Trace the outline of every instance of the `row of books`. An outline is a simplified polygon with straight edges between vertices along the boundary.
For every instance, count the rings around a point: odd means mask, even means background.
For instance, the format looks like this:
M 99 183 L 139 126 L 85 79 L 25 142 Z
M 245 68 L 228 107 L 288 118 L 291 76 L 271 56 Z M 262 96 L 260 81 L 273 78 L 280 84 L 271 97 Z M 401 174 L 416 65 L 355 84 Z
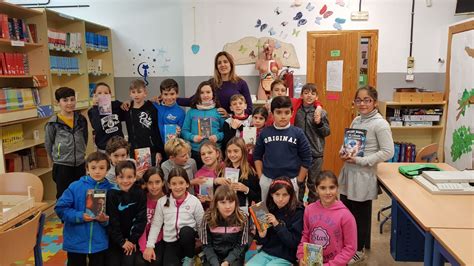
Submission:
M 396 142 L 394 144 L 394 156 L 387 162 L 415 162 L 416 154 L 416 145 L 412 143 Z
M 88 73 L 90 73 L 101 74 L 103 70 L 102 65 L 102 59 L 88 59 Z
M 0 112 L 5 110 L 9 111 L 23 109 L 27 108 L 34 107 L 40 104 L 40 100 L 39 91 L 37 88 L 4 88 L 0 90 Z
M 32 42 L 37 43 L 36 24 L 26 24 L 24 19 L 14 18 L 10 17 L 6 14 L 0 14 L 0 38 L 7 39 L 15 41 Z
M 28 56 L 26 53 L 22 53 L 2 52 L 0 55 L 0 75 L 29 75 L 29 67 Z
M 48 45 L 49 49 L 54 49 L 67 50 L 79 52 L 82 51 L 82 37 L 81 33 L 77 32 L 65 32 L 49 29 L 48 30 Z
M 108 49 L 108 37 L 104 35 L 97 34 L 92 32 L 86 32 L 86 45 L 88 48 L 99 49 Z
M 46 151 L 44 147 L 37 147 L 33 149 L 29 148 L 14 153 L 6 154 L 5 157 L 5 164 L 6 172 L 20 172 L 29 171 L 36 168 L 46 168 L 51 167 L 46 154 Z
M 79 58 L 73 57 L 52 56 L 50 56 L 50 58 L 51 70 L 54 71 L 68 73 L 78 73 L 80 68 L 79 67 Z
M 7 126 L 2 129 L 2 141 L 3 145 L 11 145 L 22 142 L 24 140 L 24 136 L 22 124 L 15 124 L 13 125 Z

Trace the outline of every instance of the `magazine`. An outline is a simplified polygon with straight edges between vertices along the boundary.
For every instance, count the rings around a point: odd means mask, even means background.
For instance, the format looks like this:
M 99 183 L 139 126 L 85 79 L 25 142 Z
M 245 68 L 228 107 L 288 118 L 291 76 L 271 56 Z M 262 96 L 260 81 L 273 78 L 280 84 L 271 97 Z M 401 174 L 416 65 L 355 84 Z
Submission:
M 346 128 L 345 130 L 343 148 L 342 146 L 341 151 L 340 153 L 345 156 L 354 157 L 363 157 L 364 155 L 364 151 L 366 143 L 366 135 L 367 131 L 362 129 Z
M 243 127 L 243 135 L 242 135 L 244 142 L 245 140 L 246 145 L 254 145 L 256 144 L 257 128 L 255 127 Z
M 311 266 L 322 266 L 323 264 L 323 250 L 322 246 L 316 244 L 306 243 L 307 242 L 303 243 L 304 259 L 306 265 Z
M 238 169 L 227 167 L 226 167 L 224 171 L 224 177 L 230 181 L 231 183 L 235 183 L 239 182 L 239 178 L 240 170 Z
M 176 138 L 177 134 L 177 125 L 175 124 L 165 124 L 164 127 L 165 143 L 172 139 Z
M 101 213 L 105 213 L 106 209 L 106 190 L 104 189 L 89 189 L 88 191 L 87 189 L 86 202 L 86 213 L 93 218 L 94 218 L 101 214 Z
M 266 229 L 271 226 L 267 221 L 266 216 L 267 212 L 268 214 L 269 212 L 264 202 L 260 202 L 256 204 L 249 207 L 249 211 L 252 219 L 257 228 L 257 230 L 262 231 Z
M 199 194 L 203 196 L 208 196 L 212 197 L 213 196 L 214 184 L 214 179 L 212 178 L 207 178 L 205 182 L 203 184 L 199 185 Z
M 112 114 L 112 110 L 111 95 L 109 94 L 105 94 L 103 95 L 99 95 L 98 98 L 98 104 L 99 114 L 102 115 L 110 115 Z
M 208 138 L 212 135 L 211 130 L 211 120 L 208 116 L 208 118 L 199 118 L 198 122 L 199 136 L 201 136 L 204 138 Z
M 151 153 L 151 151 L 149 147 L 145 147 L 147 148 L 143 148 L 135 149 L 134 152 L 134 157 L 136 162 L 137 168 L 137 170 L 146 170 L 152 166 Z

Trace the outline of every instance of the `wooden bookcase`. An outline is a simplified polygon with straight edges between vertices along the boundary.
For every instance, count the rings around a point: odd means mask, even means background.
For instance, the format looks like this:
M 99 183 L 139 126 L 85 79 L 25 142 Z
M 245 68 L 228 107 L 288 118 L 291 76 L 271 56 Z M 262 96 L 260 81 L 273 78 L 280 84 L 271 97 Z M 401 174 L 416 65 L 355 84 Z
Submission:
M 444 162 L 444 139 L 446 120 L 446 116 L 447 108 L 446 101 L 438 102 L 425 102 L 421 103 L 411 102 L 389 102 L 379 101 L 379 110 L 383 117 L 387 119 L 387 109 L 414 108 L 440 108 L 444 111 L 439 122 L 431 126 L 391 126 L 392 133 L 394 141 L 399 142 L 409 142 L 415 144 L 417 151 L 427 145 L 434 143 L 438 143 L 439 146 L 438 151 L 438 158 L 440 162 Z
M 29 9 L 0 1 L 0 13 L 5 14 L 11 17 L 24 19 L 27 24 L 36 24 L 37 43 L 24 43 L 24 46 L 17 46 L 19 43 L 14 44 L 8 39 L 0 39 L 0 52 L 19 52 L 28 54 L 30 74 L 21 76 L 12 76 L 0 75 L 0 89 L 8 87 L 16 88 L 25 87 L 33 87 L 33 75 L 45 75 L 48 85 L 38 89 L 42 105 L 51 105 L 56 113 L 58 110 L 53 93 L 58 87 L 67 86 L 75 89 L 77 100 L 76 108 L 87 117 L 86 113 L 91 104 L 89 96 L 89 82 L 107 82 L 111 87 L 114 96 L 114 77 L 111 40 L 111 32 L 109 28 L 46 9 Z M 26 149 L 31 149 L 44 144 L 44 125 L 51 117 L 38 117 L 37 108 L 31 108 L 0 112 L 0 137 L 2 137 L 6 127 L 12 125 L 22 125 L 24 140 L 13 145 L 5 145 L 0 141 L 0 173 L 6 173 L 5 155 L 17 152 Z M 63 32 L 81 32 L 82 50 L 78 51 L 56 49 L 48 46 L 48 28 Z M 40 177 L 44 186 L 44 200 L 48 202 L 49 207 L 54 206 L 56 190 L 52 175 L 52 168 L 38 168 L 28 171 Z M 51 71 L 50 56 L 77 57 L 79 62 L 79 73 L 64 73 Z M 86 30 L 108 36 L 108 49 L 97 51 L 86 48 Z M 101 58 L 105 74 L 96 76 L 88 74 L 87 58 Z M 90 131 L 88 147 L 88 152 L 93 150 L 91 127 L 89 127 Z M 39 131 L 39 139 L 34 139 L 34 131 Z

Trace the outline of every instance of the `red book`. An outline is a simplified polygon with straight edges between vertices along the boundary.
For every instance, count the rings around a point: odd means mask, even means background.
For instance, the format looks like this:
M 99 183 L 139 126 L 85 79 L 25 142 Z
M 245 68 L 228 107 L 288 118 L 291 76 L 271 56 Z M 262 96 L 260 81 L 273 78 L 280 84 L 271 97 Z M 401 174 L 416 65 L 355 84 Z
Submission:
M 10 39 L 9 33 L 8 20 L 8 16 L 5 14 L 0 14 L 0 21 L 1 33 L 2 33 L 0 37 L 6 39 Z
M 6 62 L 5 57 L 5 53 L 0 53 L 0 68 L 2 69 L 2 73 L 4 73 L 1 75 L 8 75 Z
M 4 53 L 5 55 L 6 67 L 7 71 L 7 75 L 14 75 L 12 68 L 12 58 L 11 53 L 6 53 L 8 52 Z

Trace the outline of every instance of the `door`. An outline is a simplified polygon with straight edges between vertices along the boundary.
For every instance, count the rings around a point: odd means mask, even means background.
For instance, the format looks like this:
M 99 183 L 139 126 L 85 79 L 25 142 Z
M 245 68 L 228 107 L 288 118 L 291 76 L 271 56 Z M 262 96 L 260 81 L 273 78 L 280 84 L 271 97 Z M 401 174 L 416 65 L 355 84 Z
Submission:
M 326 140 L 323 169 L 333 171 L 337 176 L 343 164 L 338 153 L 343 142 L 345 128 L 349 127 L 356 114 L 355 108 L 352 102 L 356 91 L 360 84 L 367 84 L 375 87 L 376 77 L 376 39 L 373 34 L 377 35 L 377 31 L 331 31 L 329 32 L 308 32 L 307 45 L 307 82 L 315 83 L 318 89 L 319 99 L 327 112 L 330 124 L 331 134 Z M 342 61 L 342 91 L 327 86 L 328 61 L 330 65 L 334 61 Z M 361 49 L 361 47 L 367 47 L 367 49 Z M 364 56 L 366 61 L 361 60 Z M 337 77 L 333 75 L 330 72 L 330 76 Z M 364 55 L 360 52 L 364 50 Z M 366 70 L 362 69 L 365 66 Z

